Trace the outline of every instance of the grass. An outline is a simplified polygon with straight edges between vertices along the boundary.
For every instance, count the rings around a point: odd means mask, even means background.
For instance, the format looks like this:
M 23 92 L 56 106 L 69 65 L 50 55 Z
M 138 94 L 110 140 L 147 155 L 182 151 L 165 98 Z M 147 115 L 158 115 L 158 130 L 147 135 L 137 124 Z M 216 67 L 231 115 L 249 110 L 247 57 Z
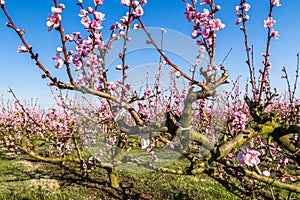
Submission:
M 47 163 L 35 161 L 23 156 L 19 156 L 6 152 L 0 150 L 0 199 L 24 199 L 37 200 L 45 199 L 50 200 L 77 199 L 81 200 L 90 199 L 200 199 L 204 200 L 223 199 L 237 200 L 238 198 L 228 192 L 220 185 L 205 175 L 197 176 L 179 176 L 160 173 L 144 172 L 142 173 L 120 172 L 120 181 L 122 185 L 121 189 L 113 189 L 108 186 L 108 178 L 106 172 L 100 169 L 95 170 L 88 177 L 84 177 L 72 170 L 68 170 L 64 167 Z
M 0 149 L 0 200 L 26 199 L 31 200 L 63 200 L 76 199 L 80 200 L 97 199 L 118 199 L 122 200 L 133 199 L 141 199 L 145 200 L 160 199 L 170 199 L 213 200 L 217 199 L 228 200 L 238 200 L 239 198 L 226 191 L 224 187 L 206 175 L 202 174 L 197 176 L 180 176 L 169 174 L 151 172 L 132 165 L 124 165 L 120 167 L 120 175 L 121 189 L 114 189 L 108 186 L 108 177 L 106 171 L 102 169 L 95 169 L 88 176 L 84 176 L 72 166 L 66 167 L 37 161 L 23 155 L 17 155 Z M 170 163 L 170 156 L 163 151 L 159 161 L 160 161 L 162 166 Z M 186 162 L 182 159 L 177 159 L 173 164 L 178 169 L 186 167 Z M 300 199 L 300 194 L 293 193 L 290 199 Z

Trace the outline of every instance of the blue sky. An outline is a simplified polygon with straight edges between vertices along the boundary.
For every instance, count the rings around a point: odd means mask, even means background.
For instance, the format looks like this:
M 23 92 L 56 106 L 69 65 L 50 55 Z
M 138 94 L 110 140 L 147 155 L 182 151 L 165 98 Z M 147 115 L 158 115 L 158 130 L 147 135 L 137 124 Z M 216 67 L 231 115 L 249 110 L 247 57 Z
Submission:
M 33 97 L 39 99 L 41 103 L 49 105 L 49 99 L 51 99 L 50 91 L 46 80 L 41 79 L 42 72 L 36 67 L 34 63 L 27 54 L 21 54 L 17 53 L 17 48 L 21 43 L 16 34 L 10 29 L 5 26 L 6 20 L 4 15 L 1 11 L 0 16 L 0 67 L 1 71 L 0 76 L 0 93 L 7 97 L 7 89 L 10 85 L 15 92 L 21 99 Z M 53 3 L 51 0 L 38 1 L 34 0 L 21 1 L 17 0 L 6 0 L 7 8 L 18 27 L 26 30 L 25 36 L 35 52 L 38 52 L 41 60 L 51 73 L 55 76 L 64 78 L 65 70 L 58 70 L 54 68 L 54 63 L 51 58 L 55 56 L 56 47 L 59 46 L 59 37 L 58 32 L 54 31 L 48 32 L 45 21 Z M 270 72 L 273 87 L 279 87 L 282 92 L 285 88 L 285 80 L 280 79 L 282 66 L 285 66 L 290 73 L 290 77 L 293 78 L 296 65 L 296 55 L 300 50 L 300 27 L 299 29 L 300 14 L 299 9 L 300 5 L 300 1 L 296 0 L 291 0 L 287 1 L 281 1 L 282 6 L 274 9 L 274 18 L 277 22 L 274 27 L 280 33 L 280 40 L 272 40 L 271 49 L 271 56 L 272 68 Z M 229 49 L 233 48 L 232 52 L 227 60 L 225 65 L 230 75 L 231 80 L 241 74 L 243 83 L 246 81 L 248 74 L 248 69 L 245 63 L 246 55 L 244 49 L 242 33 L 234 23 L 236 19 L 234 8 L 239 2 L 239 0 L 233 0 L 227 1 L 215 0 L 216 3 L 221 5 L 222 9 L 215 17 L 219 17 L 226 26 L 225 29 L 217 33 L 217 50 L 216 63 L 218 64 L 226 55 Z M 192 28 L 192 23 L 188 23 L 184 16 L 185 4 L 180 0 L 166 0 L 162 1 L 154 0 L 148 0 L 148 4 L 144 8 L 145 13 L 142 19 L 147 27 L 161 27 L 175 31 L 182 34 L 182 37 L 189 38 Z M 252 9 L 249 11 L 250 19 L 248 24 L 250 44 L 254 44 L 255 64 L 257 70 L 262 67 L 261 63 L 262 59 L 261 53 L 265 51 L 266 46 L 267 30 L 263 26 L 263 20 L 267 18 L 268 12 L 268 0 L 249 0 Z M 110 26 L 120 19 L 126 13 L 127 8 L 121 6 L 119 0 L 105 0 L 104 5 L 99 8 L 100 11 L 106 14 L 106 19 L 103 23 L 104 38 L 111 34 L 108 30 Z M 78 15 L 79 7 L 75 5 L 77 0 L 61 0 L 66 6 L 62 16 L 66 33 L 83 30 Z M 173 39 L 170 44 L 175 45 L 171 48 L 177 52 L 190 52 L 194 47 L 190 47 L 181 41 Z M 186 72 L 190 67 L 185 63 L 180 63 Z M 83 0 L 86 5 L 93 2 L 92 0 Z M 137 62 L 132 64 L 142 64 Z

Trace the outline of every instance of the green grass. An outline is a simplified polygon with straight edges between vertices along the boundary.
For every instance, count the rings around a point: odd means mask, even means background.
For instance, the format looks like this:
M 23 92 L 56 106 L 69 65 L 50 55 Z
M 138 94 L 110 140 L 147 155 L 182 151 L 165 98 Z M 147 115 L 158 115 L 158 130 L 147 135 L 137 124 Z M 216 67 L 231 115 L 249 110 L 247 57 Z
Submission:
M 197 176 L 179 176 L 168 174 L 147 172 L 139 173 L 133 173 L 126 171 L 120 173 L 121 189 L 113 189 L 108 186 L 108 179 L 106 171 L 99 169 L 95 170 L 88 177 L 84 177 L 75 172 L 60 166 L 31 160 L 23 156 L 18 156 L 0 150 L 0 199 L 25 199 L 36 200 L 47 199 L 48 200 L 75 199 L 83 200 L 88 199 L 201 199 L 205 200 L 220 199 L 228 199 L 232 200 L 239 199 L 229 193 L 220 185 L 205 175 Z
M 154 173 L 148 170 L 141 170 L 141 168 L 133 165 L 125 165 L 120 166 L 120 175 L 121 189 L 114 189 L 109 187 L 107 174 L 105 170 L 101 169 L 95 169 L 88 176 L 84 176 L 73 166 L 68 167 L 33 160 L 23 155 L 16 155 L 12 153 L 3 151 L 0 147 L 0 200 L 6 199 L 50 200 L 79 199 L 77 200 L 98 199 L 150 199 L 190 199 L 213 200 L 217 199 L 226 200 L 237 200 L 240 199 L 225 190 L 225 188 L 205 174 L 194 176 L 183 176 L 160 173 Z M 188 166 L 184 159 L 178 158 L 172 163 L 173 158 L 170 158 L 170 154 L 164 152 L 160 152 L 158 165 L 165 166 L 169 164 L 178 169 L 183 169 Z M 136 157 L 140 159 L 150 159 L 143 155 L 139 151 Z M 300 199 L 300 194 L 293 193 L 290 199 Z M 280 191 L 281 194 L 286 193 L 285 191 Z

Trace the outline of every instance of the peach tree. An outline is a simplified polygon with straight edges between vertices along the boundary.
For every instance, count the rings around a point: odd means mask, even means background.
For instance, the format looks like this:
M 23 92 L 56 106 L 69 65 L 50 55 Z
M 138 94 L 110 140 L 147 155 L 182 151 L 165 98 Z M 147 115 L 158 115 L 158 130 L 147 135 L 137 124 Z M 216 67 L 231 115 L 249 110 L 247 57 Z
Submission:
M 74 162 L 85 175 L 97 167 L 107 170 L 111 186 L 119 189 L 119 170 L 128 170 L 132 173 L 147 169 L 156 172 L 170 173 L 178 175 L 196 175 L 205 173 L 220 183 L 229 191 L 243 199 L 263 198 L 270 199 L 283 199 L 281 190 L 287 190 L 289 195 L 300 192 L 299 162 L 300 158 L 300 99 L 295 96 L 298 82 L 299 56 L 295 76 L 295 84 L 291 86 L 287 71 L 284 67 L 282 78 L 287 80 L 287 96 L 280 96 L 271 88 L 270 77 L 270 48 L 272 39 L 279 39 L 279 34 L 274 27 L 273 9 L 281 6 L 279 0 L 265 0 L 269 5 L 269 12 L 264 24 L 267 31 L 267 40 L 266 51 L 262 53 L 263 57 L 261 70 L 255 71 L 253 63 L 253 53 L 249 43 L 247 28 L 248 12 L 251 7 L 246 0 L 239 0 L 235 8 L 237 19 L 235 23 L 240 26 L 241 33 L 245 39 L 246 66 L 249 70 L 249 78 L 245 91 L 241 91 L 239 78 L 229 81 L 227 70 L 231 66 L 225 66 L 225 61 L 230 54 L 231 49 L 219 65 L 215 64 L 217 47 L 217 33 L 226 27 L 217 16 L 222 8 L 213 0 L 189 1 L 185 0 L 185 17 L 192 25 L 191 37 L 198 46 L 198 52 L 194 62 L 188 72 L 174 62 L 163 47 L 164 39 L 167 35 L 166 30 L 160 28 L 161 42 L 155 40 L 150 30 L 143 21 L 144 11 L 143 7 L 148 5 L 146 0 L 121 0 L 121 5 L 129 10 L 119 21 L 108 27 L 111 33 L 108 39 L 104 41 L 102 23 L 105 19 L 105 14 L 100 11 L 104 0 L 94 0 L 93 5 L 86 7 L 82 0 L 78 0 L 79 16 L 85 31 L 68 33 L 64 31 L 62 14 L 68 9 L 57 0 L 53 0 L 53 7 L 45 22 L 49 31 L 55 31 L 59 36 L 60 44 L 53 59 L 56 68 L 65 72 L 68 80 L 64 81 L 52 75 L 50 68 L 41 62 L 38 54 L 26 39 L 25 31 L 17 27 L 5 6 L 10 2 L 0 0 L 1 8 L 8 21 L 6 25 L 16 32 L 22 43 L 18 48 L 18 52 L 28 54 L 42 72 L 42 78 L 49 80 L 48 86 L 58 89 L 52 93 L 57 105 L 45 110 L 32 102 L 22 103 L 11 88 L 9 92 L 13 95 L 13 100 L 8 102 L 1 101 L 2 109 L 0 116 L 1 143 L 8 149 L 17 153 L 24 153 L 38 160 L 66 165 Z M 143 41 L 157 51 L 158 63 L 151 71 L 155 71 L 154 79 L 150 82 L 150 71 L 144 79 L 144 84 L 136 89 L 129 80 L 130 76 L 137 76 L 130 71 L 128 48 L 136 40 L 130 34 L 136 31 L 142 31 L 147 38 Z M 117 42 L 121 43 L 113 69 L 108 66 L 107 59 Z M 225 84 L 231 84 L 231 90 L 225 90 L 222 94 L 218 88 Z M 183 159 L 186 164 L 184 167 L 176 165 L 176 159 Z M 120 78 L 114 78 L 110 71 L 116 74 L 120 74 Z M 164 79 L 168 79 L 168 84 L 163 84 Z M 180 80 L 184 82 L 183 87 L 179 85 Z M 72 96 L 76 91 L 77 97 Z

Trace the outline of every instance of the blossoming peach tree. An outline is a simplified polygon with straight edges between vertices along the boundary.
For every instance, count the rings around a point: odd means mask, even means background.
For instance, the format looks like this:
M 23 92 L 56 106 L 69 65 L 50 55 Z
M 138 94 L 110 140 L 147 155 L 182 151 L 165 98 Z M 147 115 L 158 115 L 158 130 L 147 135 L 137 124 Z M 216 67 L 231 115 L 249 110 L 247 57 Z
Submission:
M 17 153 L 24 153 L 38 160 L 66 165 L 70 163 L 77 163 L 80 170 L 86 174 L 97 167 L 107 170 L 112 188 L 119 188 L 118 171 L 132 169 L 131 173 L 138 172 L 140 168 L 166 173 L 181 175 L 194 175 L 205 173 L 223 185 L 227 190 L 244 199 L 262 198 L 271 199 L 283 199 L 281 190 L 286 190 L 289 196 L 300 192 L 300 176 L 299 172 L 300 150 L 300 122 L 299 111 L 300 100 L 295 97 L 299 67 L 299 56 L 297 65 L 295 85 L 291 88 L 287 70 L 283 68 L 284 77 L 287 81 L 288 91 L 286 97 L 280 97 L 271 88 L 269 71 L 271 64 L 269 57 L 271 40 L 279 38 L 279 34 L 273 27 L 276 22 L 273 18 L 272 10 L 280 6 L 279 0 L 266 0 L 270 7 L 268 16 L 264 23 L 267 33 L 267 43 L 266 50 L 263 54 L 263 65 L 256 79 L 251 49 L 249 45 L 247 30 L 248 13 L 250 6 L 246 0 L 240 0 L 235 8 L 237 16 L 236 22 L 245 38 L 246 62 L 249 69 L 249 79 L 242 99 L 239 78 L 232 81 L 232 90 L 219 94 L 216 89 L 225 84 L 229 84 L 227 71 L 222 61 L 220 65 L 215 65 L 216 45 L 216 33 L 226 27 L 216 16 L 222 8 L 212 0 L 191 1 L 183 0 L 186 4 L 184 13 L 187 20 L 193 24 L 192 38 L 196 40 L 199 52 L 188 74 L 180 67 L 173 62 L 163 48 L 163 37 L 166 33 L 166 29 L 161 29 L 161 45 L 157 43 L 143 21 L 144 12 L 143 7 L 147 4 L 147 0 L 121 0 L 121 6 L 128 7 L 128 12 L 117 22 L 110 27 L 111 35 L 107 41 L 102 38 L 102 22 L 105 16 L 100 10 L 104 0 L 94 0 L 93 6 L 87 7 L 82 0 L 78 0 L 79 14 L 85 32 L 64 33 L 62 14 L 66 7 L 55 0 L 47 19 L 46 24 L 49 31 L 56 31 L 59 36 L 61 44 L 54 57 L 55 67 L 66 72 L 69 81 L 65 82 L 53 76 L 48 68 L 39 60 L 39 56 L 25 38 L 25 30 L 19 29 L 8 12 L 5 0 L 0 0 L 1 8 L 8 21 L 6 25 L 14 30 L 21 40 L 22 44 L 17 51 L 21 53 L 28 53 L 43 73 L 42 77 L 49 80 L 48 86 L 59 89 L 52 95 L 58 104 L 45 111 L 35 103 L 22 103 L 11 89 L 9 89 L 15 100 L 6 103 L 2 101 L 2 111 L 0 115 L 0 141 L 8 149 Z M 159 58 L 154 82 L 150 84 L 149 77 L 145 77 L 146 84 L 137 89 L 127 81 L 130 75 L 127 55 L 129 43 L 134 43 L 134 38 L 130 38 L 130 32 L 142 30 L 147 36 L 146 43 L 153 46 L 157 51 Z M 112 70 L 116 73 L 120 72 L 121 78 L 112 81 L 109 73 L 106 58 L 112 50 L 112 44 L 118 41 L 122 43 L 118 56 L 118 62 Z M 168 69 L 169 86 L 162 85 L 164 69 Z M 185 160 L 186 166 L 176 166 L 176 159 Z M 72 97 L 72 91 L 83 93 L 82 97 Z M 187 84 L 179 87 L 178 80 L 184 80 Z M 205 58 L 207 62 L 207 67 L 201 67 Z

